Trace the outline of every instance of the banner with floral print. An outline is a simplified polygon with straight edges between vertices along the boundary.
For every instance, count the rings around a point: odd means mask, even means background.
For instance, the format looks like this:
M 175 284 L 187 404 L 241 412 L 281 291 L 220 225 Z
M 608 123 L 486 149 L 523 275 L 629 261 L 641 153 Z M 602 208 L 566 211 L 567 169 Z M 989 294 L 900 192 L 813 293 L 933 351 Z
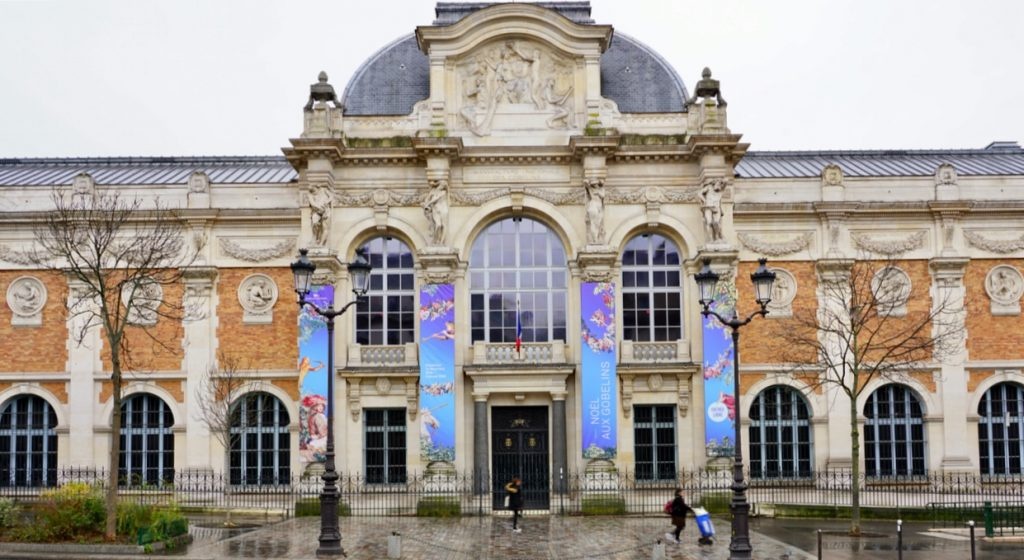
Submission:
M 736 414 L 734 384 L 734 350 L 731 330 L 711 315 L 703 318 L 703 358 L 702 365 L 704 389 L 705 417 L 705 440 L 707 457 L 732 456 L 734 449 Z M 734 283 L 720 284 L 720 289 L 711 305 L 712 309 L 726 317 L 733 313 L 735 298 Z
M 301 462 L 321 462 L 325 460 L 328 418 L 327 385 L 327 351 L 328 337 L 326 320 L 308 306 L 303 306 L 299 314 L 298 343 L 299 348 L 298 379 L 300 404 L 299 409 L 299 453 Z M 306 299 L 323 309 L 332 306 L 334 294 L 334 286 L 314 286 Z
M 617 396 L 615 314 L 615 287 L 613 283 L 588 283 L 581 284 L 582 356 L 582 457 L 588 459 L 610 459 L 616 457 L 617 445 Z
M 444 461 L 451 462 L 455 460 L 455 353 L 454 286 L 450 284 L 428 284 L 423 287 L 420 294 L 420 380 L 419 409 L 421 458 L 425 461 Z

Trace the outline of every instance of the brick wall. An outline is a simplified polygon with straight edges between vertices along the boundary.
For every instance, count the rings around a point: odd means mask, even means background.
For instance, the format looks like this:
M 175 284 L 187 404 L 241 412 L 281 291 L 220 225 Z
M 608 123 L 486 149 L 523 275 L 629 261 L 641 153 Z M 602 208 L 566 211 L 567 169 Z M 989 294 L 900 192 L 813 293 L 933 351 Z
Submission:
M 33 276 L 44 283 L 47 293 L 47 301 L 42 309 L 42 326 L 13 326 L 11 322 L 13 314 L 5 299 L 0 306 L 0 373 L 43 372 L 64 372 L 67 361 L 67 341 L 66 308 L 67 284 L 62 274 L 43 271 L 0 271 L 0 297 L 6 297 L 7 290 L 12 282 L 21 276 Z
M 1010 360 L 1024 358 L 1024 314 L 1015 316 L 993 316 L 991 312 L 991 302 L 985 290 L 985 278 L 992 267 L 1001 264 L 1008 264 L 1024 271 L 1024 263 L 1020 260 L 992 260 L 973 260 L 968 264 L 964 279 L 966 294 L 966 305 L 967 313 L 966 324 L 968 333 L 967 346 L 970 360 Z
M 167 312 L 171 317 L 158 316 L 155 326 L 128 325 L 124 330 L 126 351 L 123 355 L 122 366 L 126 371 L 140 372 L 167 371 L 180 371 L 184 354 L 182 345 L 184 330 L 181 320 L 181 301 L 183 290 L 181 286 L 169 285 L 163 287 L 164 299 L 169 306 Z M 108 372 L 112 370 L 110 349 L 105 334 L 101 334 L 102 342 L 101 356 L 104 370 Z
M 785 347 L 779 336 L 780 331 L 799 329 L 798 317 L 816 313 L 817 307 L 817 279 L 813 262 L 785 262 L 778 265 L 794 275 L 797 285 L 797 293 L 792 305 L 794 317 L 786 318 L 757 317 L 749 324 L 741 328 L 740 345 L 741 368 L 743 364 L 773 364 L 797 361 L 807 363 L 815 361 L 813 349 L 803 350 Z M 742 262 L 739 266 L 737 281 L 737 293 L 739 301 L 739 310 L 744 316 L 757 309 L 753 286 L 749 275 L 756 270 L 758 262 Z
M 278 370 L 295 369 L 298 362 L 298 308 L 292 287 L 294 283 L 290 269 L 284 268 L 238 268 L 240 269 L 220 269 L 217 290 L 219 299 L 217 335 L 220 353 L 228 360 L 236 360 L 243 370 Z M 244 311 L 238 300 L 237 291 L 239 284 L 252 273 L 266 274 L 276 282 L 279 294 L 273 309 L 273 321 L 269 324 L 243 324 Z

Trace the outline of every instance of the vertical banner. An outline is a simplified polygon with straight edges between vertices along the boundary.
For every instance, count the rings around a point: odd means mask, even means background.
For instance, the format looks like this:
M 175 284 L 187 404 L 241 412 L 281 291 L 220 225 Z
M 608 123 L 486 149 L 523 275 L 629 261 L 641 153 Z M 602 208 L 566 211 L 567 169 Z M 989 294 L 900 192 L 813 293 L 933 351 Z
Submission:
M 324 462 L 326 454 L 327 426 L 327 383 L 328 335 L 326 321 L 308 306 L 303 306 L 299 312 L 298 344 L 299 348 L 298 381 L 300 400 L 299 414 L 300 418 L 299 445 L 300 458 L 302 462 Z M 306 299 L 321 308 L 327 308 L 332 305 L 334 294 L 334 286 L 315 286 Z
M 703 318 L 703 359 L 702 364 L 704 388 L 705 418 L 705 438 L 707 457 L 732 456 L 734 449 L 736 415 L 734 387 L 734 350 L 730 330 L 711 315 Z M 731 281 L 727 289 L 718 293 L 710 308 L 725 316 L 731 315 L 734 304 L 734 288 Z
M 420 384 L 419 407 L 421 459 L 425 461 L 446 461 L 451 462 L 455 460 L 455 349 L 454 286 L 450 284 L 428 284 L 423 287 L 420 294 Z
M 615 321 L 615 288 L 613 283 L 598 283 L 589 282 L 581 284 L 581 331 L 584 344 L 582 348 L 582 457 L 589 459 L 610 459 L 616 457 L 617 445 L 617 396 Z

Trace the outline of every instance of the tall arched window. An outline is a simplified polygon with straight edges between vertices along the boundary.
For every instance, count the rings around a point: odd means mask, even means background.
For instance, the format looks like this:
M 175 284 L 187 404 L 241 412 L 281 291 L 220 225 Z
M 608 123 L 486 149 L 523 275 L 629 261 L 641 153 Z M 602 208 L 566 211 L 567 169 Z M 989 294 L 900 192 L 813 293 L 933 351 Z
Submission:
M 978 425 L 979 443 L 980 472 L 985 475 L 1022 475 L 1022 457 L 1024 450 L 1024 387 L 1017 383 L 1004 382 L 991 387 L 983 396 L 978 408 L 979 421 Z
M 122 402 L 121 420 L 119 471 L 119 480 L 121 484 L 157 484 L 173 481 L 174 438 L 172 430 L 173 418 L 169 407 L 162 399 L 150 394 L 136 394 Z
M 33 395 L 22 395 L 7 401 L 0 413 L 0 486 L 24 486 L 29 487 L 52 486 L 56 485 L 57 443 L 56 429 L 57 423 L 55 411 L 43 398 Z
M 261 391 L 247 394 L 238 400 L 232 408 L 230 434 L 231 446 L 229 459 L 230 483 L 236 485 L 261 485 L 288 484 L 290 480 L 290 450 L 289 415 L 283 403 L 273 395 Z
M 917 398 L 909 388 L 903 385 L 891 384 L 877 389 L 869 398 L 864 408 L 865 423 L 864 430 L 866 475 L 870 477 L 925 476 L 925 444 L 922 408 Z
M 682 338 L 682 294 L 679 250 L 673 242 L 659 234 L 643 234 L 633 238 L 628 242 L 622 256 L 623 339 L 641 342 L 652 341 L 674 341 Z
M 472 341 L 513 343 L 516 339 L 517 323 L 517 299 L 523 342 L 545 342 L 566 339 L 567 262 L 565 252 L 560 240 L 545 224 L 526 218 L 507 218 L 494 223 L 487 227 L 474 242 L 470 258 L 471 333 Z
M 750 422 L 749 431 L 751 478 L 782 478 L 809 477 L 812 473 L 812 443 L 808 407 L 802 395 L 791 387 L 776 385 L 761 391 L 752 403 L 749 414 Z
M 362 247 L 364 255 L 371 265 L 370 285 L 365 300 L 356 306 L 356 343 L 364 345 L 400 345 L 414 341 L 414 330 L 415 312 L 414 305 L 415 291 L 413 254 L 409 247 L 397 238 L 379 237 L 371 240 Z

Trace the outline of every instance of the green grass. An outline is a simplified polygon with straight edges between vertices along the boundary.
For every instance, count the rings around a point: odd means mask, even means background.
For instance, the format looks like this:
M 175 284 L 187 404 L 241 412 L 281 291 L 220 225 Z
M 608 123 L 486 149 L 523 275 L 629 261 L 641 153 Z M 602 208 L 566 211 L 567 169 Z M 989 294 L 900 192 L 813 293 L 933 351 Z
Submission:
M 320 516 L 321 510 L 319 498 L 303 498 L 295 502 L 295 517 L 316 517 Z M 351 516 L 351 508 L 347 503 L 338 502 L 338 517 L 344 517 Z
M 418 501 L 416 515 L 419 517 L 457 517 L 461 516 L 461 505 L 459 499 L 455 498 L 440 496 L 433 496 L 431 497 L 423 497 Z
M 584 516 L 609 515 L 626 515 L 626 506 L 624 498 L 616 496 L 586 496 L 582 498 L 581 511 Z

